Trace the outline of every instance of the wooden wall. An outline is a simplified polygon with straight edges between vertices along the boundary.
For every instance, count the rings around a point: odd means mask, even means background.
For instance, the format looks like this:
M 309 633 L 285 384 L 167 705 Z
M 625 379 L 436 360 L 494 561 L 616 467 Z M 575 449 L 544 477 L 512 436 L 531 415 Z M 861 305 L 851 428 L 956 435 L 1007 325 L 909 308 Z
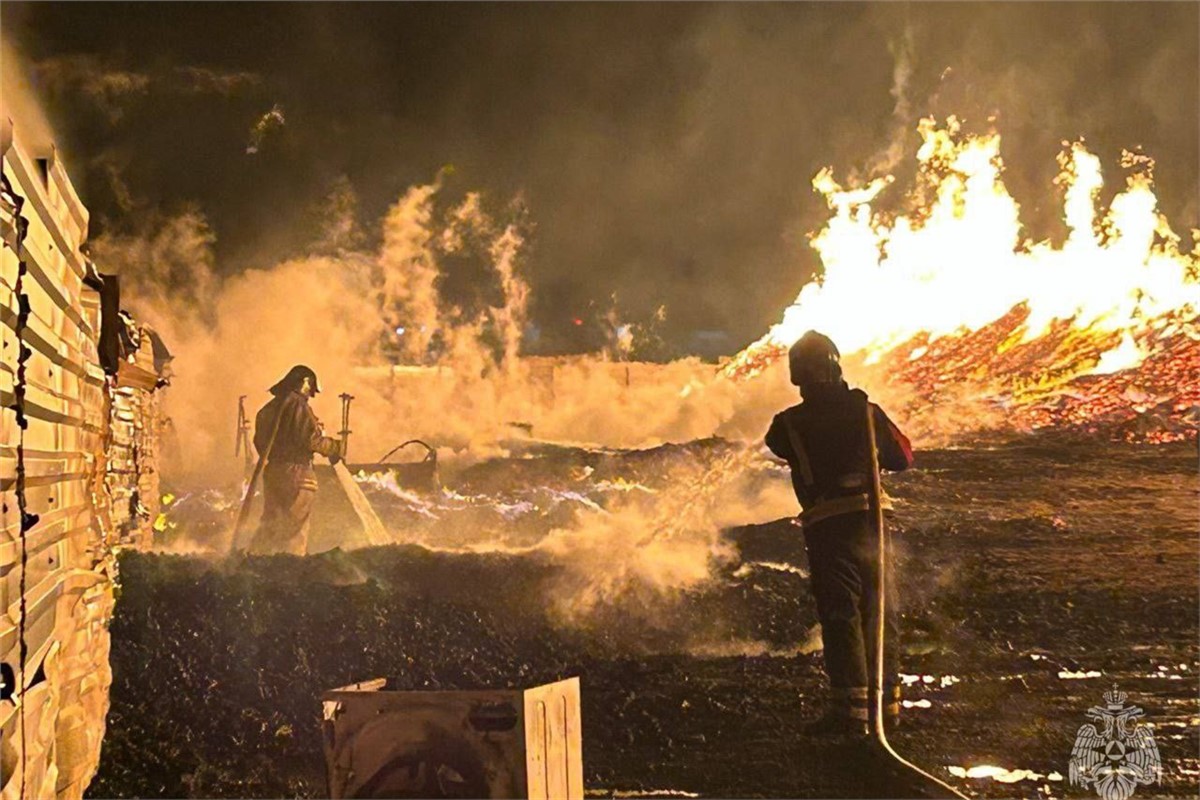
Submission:
M 30 151 L 8 125 L 0 127 L 4 190 L 0 203 L 0 475 L 0 682 L 0 798 L 79 798 L 97 769 L 110 686 L 108 622 L 113 608 L 114 548 L 140 532 L 115 526 L 113 488 L 143 479 L 137 471 L 110 481 L 107 466 L 110 455 L 119 459 L 113 440 L 126 444 L 131 432 L 122 428 L 113 436 L 112 414 L 130 416 L 130 431 L 144 426 L 142 400 L 101 369 L 97 351 L 100 311 L 95 270 L 80 249 L 87 236 L 88 215 L 53 151 Z M 156 399 L 145 404 L 156 414 Z

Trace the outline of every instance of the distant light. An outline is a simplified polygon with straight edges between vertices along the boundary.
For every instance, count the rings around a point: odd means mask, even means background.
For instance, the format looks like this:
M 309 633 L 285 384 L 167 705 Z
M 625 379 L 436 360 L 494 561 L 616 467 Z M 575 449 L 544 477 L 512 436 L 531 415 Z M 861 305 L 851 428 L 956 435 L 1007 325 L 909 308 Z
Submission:
M 574 318 L 573 320 L 573 324 L 577 326 L 582 326 L 583 322 L 584 321 L 580 318 Z
M 399 336 L 403 336 L 407 330 L 403 326 L 399 326 L 395 328 L 395 333 Z

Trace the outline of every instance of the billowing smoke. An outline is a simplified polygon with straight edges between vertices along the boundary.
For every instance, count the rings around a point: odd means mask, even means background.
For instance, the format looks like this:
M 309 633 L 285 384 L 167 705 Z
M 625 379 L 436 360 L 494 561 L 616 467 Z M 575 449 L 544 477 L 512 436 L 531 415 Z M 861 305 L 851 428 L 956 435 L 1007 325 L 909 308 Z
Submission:
M 160 331 L 177 356 L 166 408 L 180 437 L 180 479 L 207 482 L 234 477 L 240 464 L 233 457 L 233 421 L 239 396 L 247 396 L 251 411 L 267 400 L 266 389 L 294 363 L 306 363 L 318 371 L 324 391 L 314 404 L 323 420 L 338 420 L 337 394 L 353 394 L 351 461 L 372 461 L 403 440 L 417 437 L 472 458 L 500 452 L 506 440 L 530 437 L 600 446 L 640 447 L 699 438 L 718 433 L 757 438 L 781 396 L 778 387 L 742 387 L 716 380 L 717 368 L 690 358 L 659 366 L 614 362 L 611 354 L 559 359 L 528 359 L 520 355 L 532 291 L 522 275 L 527 222 L 520 204 L 489 212 L 479 192 L 448 198 L 440 180 L 408 188 L 382 218 L 379 249 L 335 247 L 331 241 L 354 242 L 354 224 L 342 213 L 355 207 L 342 184 L 330 198 L 341 210 L 326 217 L 330 228 L 317 234 L 310 254 L 224 278 L 214 256 L 214 236 L 203 216 L 193 208 L 173 216 L 143 215 L 134 231 L 100 236 L 91 247 L 97 263 L 122 275 L 125 303 Z M 477 295 L 449 302 L 440 288 L 457 280 L 478 288 Z M 638 332 L 631 326 L 618 326 L 626 350 Z M 755 403 L 756 391 L 770 399 Z
M 432 184 L 412 187 L 389 211 L 384 224 L 384 239 L 379 261 L 382 278 L 380 292 L 389 324 L 401 338 L 403 354 L 410 360 L 422 361 L 437 330 L 439 311 L 438 293 L 435 284 L 438 274 L 432 244 L 433 233 L 430 229 L 432 216 L 431 201 L 438 187 Z
M 231 277 L 218 277 L 213 254 L 214 238 L 202 215 L 192 210 L 170 217 L 144 217 L 136 231 L 99 237 L 92 245 L 96 262 L 122 275 L 127 304 L 162 333 L 178 356 L 167 407 L 180 437 L 182 478 L 218 479 L 233 469 L 231 420 L 241 394 L 255 407 L 266 400 L 265 389 L 294 363 L 307 363 L 317 371 L 326 390 L 316 405 L 325 419 L 336 419 L 336 393 L 350 392 L 360 399 L 354 408 L 356 439 L 367 452 L 390 442 L 388 429 L 405 436 L 404 419 L 440 417 L 448 413 L 419 396 L 400 395 L 392 401 L 388 345 L 399 342 L 399 355 L 418 365 L 470 362 L 477 381 L 483 369 L 499 364 L 517 345 L 505 340 L 497 357 L 481 340 L 487 315 L 467 319 L 439 304 L 435 284 L 439 252 L 431 203 L 438 185 L 416 186 L 392 207 L 385 219 L 382 249 L 307 255 Z M 506 228 L 495 236 L 497 282 L 505 299 L 493 312 L 503 336 L 513 338 L 511 321 L 521 319 L 525 293 L 512 271 L 514 233 Z M 473 225 L 487 219 L 475 200 Z M 381 379 L 372 383 L 370 367 L 384 370 Z M 424 425 L 421 433 L 436 433 L 436 425 Z M 464 216 L 460 206 L 449 215 Z
M 610 509 L 578 513 L 570 527 L 555 530 L 533 550 L 565 568 L 553 597 L 556 611 L 567 623 L 585 625 L 597 610 L 615 608 L 627 616 L 654 615 L 686 591 L 697 589 L 712 580 L 715 565 L 736 563 L 737 551 L 721 537 L 722 528 L 780 518 L 795 513 L 795 500 L 786 481 L 761 482 L 756 471 L 763 463 L 753 450 L 740 448 L 722 452 L 714 458 L 699 458 L 674 465 L 665 476 L 665 488 L 656 493 L 629 492 Z
M 521 211 L 496 212 L 478 192 L 451 199 L 439 180 L 408 189 L 384 215 L 378 250 L 332 247 L 331 241 L 352 241 L 343 212 L 326 216 L 334 230 L 317 232 L 313 254 L 222 279 L 215 264 L 213 234 L 198 211 L 143 219 L 146 229 L 98 238 L 92 246 L 96 261 L 123 274 L 126 301 L 161 332 L 177 357 L 166 406 L 179 438 L 178 457 L 165 463 L 172 486 L 197 489 L 236 483 L 243 465 L 234 456 L 234 417 L 239 396 L 246 395 L 251 414 L 267 399 L 266 389 L 294 363 L 307 363 L 317 371 L 324 391 L 313 403 L 321 419 L 337 421 L 337 393 L 353 394 L 351 461 L 373 461 L 400 441 L 416 437 L 435 444 L 452 470 L 536 438 L 608 446 L 635 447 L 707 437 L 717 431 L 754 440 L 768 417 L 786 400 L 762 382 L 750 390 L 718 379 L 715 367 L 690 359 L 663 365 L 617 362 L 605 354 L 543 362 L 520 355 L 531 290 L 522 276 L 526 224 Z M 585 504 L 533 545 L 512 546 L 488 537 L 464 547 L 471 552 L 521 553 L 559 567 L 549 598 L 562 624 L 585 627 L 607 613 L 643 614 L 649 624 L 687 592 L 701 590 L 736 553 L 720 538 L 724 527 L 781 517 L 796 510 L 786 482 L 760 480 L 761 459 L 752 447 L 718 451 L 719 458 L 680 456 L 654 492 L 631 492 L 602 507 Z M 482 277 L 480 298 L 451 305 L 439 290 L 460 268 Z M 332 196 L 342 210 L 354 208 L 341 184 Z M 437 540 L 414 542 L 438 550 L 446 546 Z M 402 526 L 394 530 L 398 542 L 410 542 Z M 213 542 L 197 540 L 188 546 L 211 547 Z
M 888 47 L 894 61 L 891 92 L 894 102 L 891 125 L 892 131 L 888 144 L 868 161 L 863 175 L 851 174 L 852 183 L 860 184 L 894 172 L 908 153 L 908 148 L 912 133 L 913 107 L 910 95 L 910 83 L 915 67 L 914 32 L 911 22 L 904 26 L 902 32 L 890 41 Z
M 0 61 L 4 66 L 0 76 L 0 119 L 20 121 L 21 136 L 28 146 L 40 151 L 48 151 L 55 139 L 53 130 L 28 79 L 29 71 L 23 53 L 7 38 L 0 38 Z
M 535 290 L 530 308 L 543 352 L 580 352 L 592 346 L 570 322 L 619 293 L 623 321 L 644 322 L 663 304 L 671 311 L 661 330 L 678 354 L 716 340 L 708 352 L 729 355 L 763 333 L 820 266 L 805 237 L 823 224 L 827 209 L 808 181 L 823 166 L 869 178 L 918 143 L 917 118 L 958 115 L 971 132 L 1003 131 L 1008 182 L 1036 239 L 1063 234 L 1057 204 L 1046 197 L 1061 140 L 1082 137 L 1106 165 L 1114 163 L 1121 147 L 1140 145 L 1159 160 L 1158 187 L 1164 213 L 1182 227 L 1200 220 L 1197 185 L 1198 9 L 1194 4 L 1150 3 L 1131 15 L 1126 5 L 1100 3 L 898 4 L 655 4 L 596 6 L 449 6 L 433 17 L 407 4 L 337 11 L 324 7 L 198 7 L 182 13 L 192 23 L 175 32 L 153 6 L 133 7 L 117 18 L 98 7 L 9 3 L 3 9 L 7 33 L 23 36 L 38 63 L 92 51 L 104 72 L 151 76 L 146 93 L 122 93 L 120 121 L 111 125 L 79 82 L 64 84 L 53 104 L 68 152 L 92 155 L 116 150 L 126 186 L 161 208 L 186 197 L 199 203 L 220 239 L 221 270 L 231 273 L 281 260 L 308 239 L 304 214 L 332 177 L 345 173 L 360 193 L 365 221 L 379 218 L 407 185 L 426 182 L 443 164 L 454 163 L 463 182 L 493 199 L 523 194 L 539 225 L 522 272 Z M 104 163 L 76 165 L 96 229 L 125 215 Z M 244 155 L 249 127 L 277 102 L 289 120 L 253 158 Z M 220 82 L 161 67 L 163 59 L 187 57 L 194 69 L 224 69 Z M 107 47 L 147 34 L 166 34 L 153 49 Z M 164 93 L 168 76 L 212 91 Z M 911 160 L 902 157 L 896 169 L 913 171 Z

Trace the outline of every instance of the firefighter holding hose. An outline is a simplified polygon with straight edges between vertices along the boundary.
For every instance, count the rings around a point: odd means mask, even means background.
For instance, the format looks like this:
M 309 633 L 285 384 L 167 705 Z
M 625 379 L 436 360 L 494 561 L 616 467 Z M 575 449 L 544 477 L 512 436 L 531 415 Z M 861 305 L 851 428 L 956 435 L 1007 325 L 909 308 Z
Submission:
M 307 366 L 297 365 L 269 390 L 273 397 L 258 413 L 255 420 L 254 445 L 265 465 L 262 470 L 264 503 L 261 523 L 250 546 L 252 552 L 284 552 L 303 555 L 306 549 L 308 523 L 318 485 L 312 463 L 314 454 L 324 455 L 335 465 L 343 456 L 341 441 L 324 435 L 322 427 L 308 401 L 320 391 L 316 373 Z
M 830 683 L 830 703 L 823 714 L 804 728 L 809 735 L 867 735 L 873 696 L 880 571 L 879 534 L 872 520 L 871 494 L 874 474 L 868 443 L 868 407 L 880 466 L 895 471 L 907 469 L 914 461 L 909 440 L 861 390 L 849 388 L 842 376 L 839 351 L 828 337 L 810 330 L 789 349 L 790 381 L 799 388 L 803 402 L 776 415 L 764 439 L 768 448 L 790 465 L 794 490 L 803 510 L 800 516 L 810 565 L 812 587 L 822 628 L 825 667 Z M 885 719 L 898 720 L 899 692 L 894 646 L 884 648 L 884 689 L 881 703 Z M 889 564 L 884 620 L 888 641 L 896 642 L 897 616 Z

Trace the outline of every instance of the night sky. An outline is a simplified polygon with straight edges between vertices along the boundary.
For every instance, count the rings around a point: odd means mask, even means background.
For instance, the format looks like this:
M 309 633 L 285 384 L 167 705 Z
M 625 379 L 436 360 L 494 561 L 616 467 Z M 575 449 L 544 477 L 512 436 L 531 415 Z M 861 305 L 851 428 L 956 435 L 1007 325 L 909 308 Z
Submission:
M 816 265 L 804 235 L 821 227 L 827 211 L 809 181 L 821 166 L 865 174 L 899 131 L 911 160 L 919 116 L 957 114 L 978 130 L 996 116 L 1011 188 L 1036 236 L 1055 236 L 1056 196 L 1050 184 L 1062 140 L 1083 137 L 1114 173 L 1121 148 L 1140 145 L 1156 159 L 1160 201 L 1179 233 L 1197 225 L 1200 148 L 1200 5 L 1193 3 L 923 4 L 354 4 L 6 3 L 0 9 L 4 37 L 24 55 L 2 66 L 24 71 L 41 96 L 69 169 L 93 215 L 93 232 L 135 230 L 140 218 L 197 206 L 216 232 L 219 267 L 226 272 L 270 264 L 311 242 L 313 211 L 338 183 L 353 186 L 368 230 L 408 185 L 430 181 L 445 165 L 453 165 L 448 190 L 480 189 L 496 204 L 520 195 L 536 225 L 526 271 L 534 291 L 534 320 L 569 350 L 572 317 L 607 308 L 614 291 L 623 314 L 638 320 L 667 305 L 666 335 L 685 350 L 698 330 L 725 331 L 727 352 L 745 345 L 777 319 Z M 246 153 L 254 122 L 278 104 L 287 124 L 267 133 L 257 154 Z M 897 54 L 903 61 L 904 92 L 894 96 Z

